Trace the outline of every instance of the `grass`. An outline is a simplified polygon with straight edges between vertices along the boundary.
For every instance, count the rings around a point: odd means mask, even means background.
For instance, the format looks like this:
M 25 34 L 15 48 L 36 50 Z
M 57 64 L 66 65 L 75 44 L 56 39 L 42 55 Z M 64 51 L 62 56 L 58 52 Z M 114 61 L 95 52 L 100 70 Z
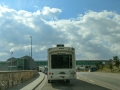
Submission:
M 120 73 L 120 69 L 118 69 L 118 68 L 114 66 L 112 70 L 106 67 L 103 67 L 102 71 L 100 68 L 98 71 L 96 72 L 103 72 L 116 73 Z

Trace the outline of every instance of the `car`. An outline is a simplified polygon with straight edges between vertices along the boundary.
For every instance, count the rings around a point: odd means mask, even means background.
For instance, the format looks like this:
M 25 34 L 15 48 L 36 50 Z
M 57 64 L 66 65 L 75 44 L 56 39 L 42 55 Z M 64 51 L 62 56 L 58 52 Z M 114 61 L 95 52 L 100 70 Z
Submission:
M 47 74 L 48 70 L 48 68 L 45 68 L 44 71 L 45 74 Z

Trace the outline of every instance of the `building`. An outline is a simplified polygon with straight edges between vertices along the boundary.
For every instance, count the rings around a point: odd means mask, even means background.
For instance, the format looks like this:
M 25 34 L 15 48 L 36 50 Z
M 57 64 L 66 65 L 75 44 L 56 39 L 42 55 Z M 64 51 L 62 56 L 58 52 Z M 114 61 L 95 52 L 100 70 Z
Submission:
M 37 65 L 35 61 L 34 62 L 34 58 L 33 60 L 30 56 L 25 56 L 21 58 L 24 58 L 24 70 L 36 70 L 37 69 Z
M 25 57 L 17 58 L 13 58 L 15 57 L 10 58 L 6 61 L 3 62 L 2 60 L 0 63 L 0 71 L 13 70 L 36 70 L 37 69 L 37 65 L 35 61 L 34 62 L 34 58 L 33 60 L 30 56 L 23 56 Z
M 37 69 L 37 65 L 38 66 L 42 67 L 47 66 L 47 60 L 37 60 L 33 61 L 35 60 L 33 59 L 29 56 L 23 56 L 25 57 L 17 58 L 13 58 L 13 57 L 8 59 L 7 61 L 1 61 L 0 64 L 0 70 L 36 70 Z M 99 65 L 105 64 L 109 61 L 107 60 L 76 60 L 76 67 L 94 67 L 97 62 Z

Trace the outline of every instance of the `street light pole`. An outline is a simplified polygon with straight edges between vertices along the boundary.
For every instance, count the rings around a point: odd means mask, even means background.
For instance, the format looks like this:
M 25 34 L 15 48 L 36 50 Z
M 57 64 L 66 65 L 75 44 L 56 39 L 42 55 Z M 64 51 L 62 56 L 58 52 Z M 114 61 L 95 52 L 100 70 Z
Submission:
M 11 65 L 10 70 L 12 70 L 12 56 L 13 52 L 11 52 Z
M 89 55 L 88 55 L 88 59 L 89 61 L 91 56 Z
M 32 58 L 32 36 L 30 36 L 31 40 L 31 60 Z M 31 65 L 30 64 L 31 64 L 29 60 L 29 67 L 29 69 Z M 31 69 L 30 68 L 30 70 L 31 70 Z
M 31 59 L 32 57 L 32 36 L 30 36 L 31 40 Z

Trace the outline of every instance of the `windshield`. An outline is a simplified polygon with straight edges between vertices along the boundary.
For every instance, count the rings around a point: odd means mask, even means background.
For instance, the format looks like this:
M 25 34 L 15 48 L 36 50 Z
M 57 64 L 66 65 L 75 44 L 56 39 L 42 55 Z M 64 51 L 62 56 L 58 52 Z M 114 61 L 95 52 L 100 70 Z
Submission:
M 72 68 L 72 55 L 68 54 L 59 55 L 55 54 L 53 55 L 51 55 L 51 68 L 54 69 L 59 69 L 68 68 Z

